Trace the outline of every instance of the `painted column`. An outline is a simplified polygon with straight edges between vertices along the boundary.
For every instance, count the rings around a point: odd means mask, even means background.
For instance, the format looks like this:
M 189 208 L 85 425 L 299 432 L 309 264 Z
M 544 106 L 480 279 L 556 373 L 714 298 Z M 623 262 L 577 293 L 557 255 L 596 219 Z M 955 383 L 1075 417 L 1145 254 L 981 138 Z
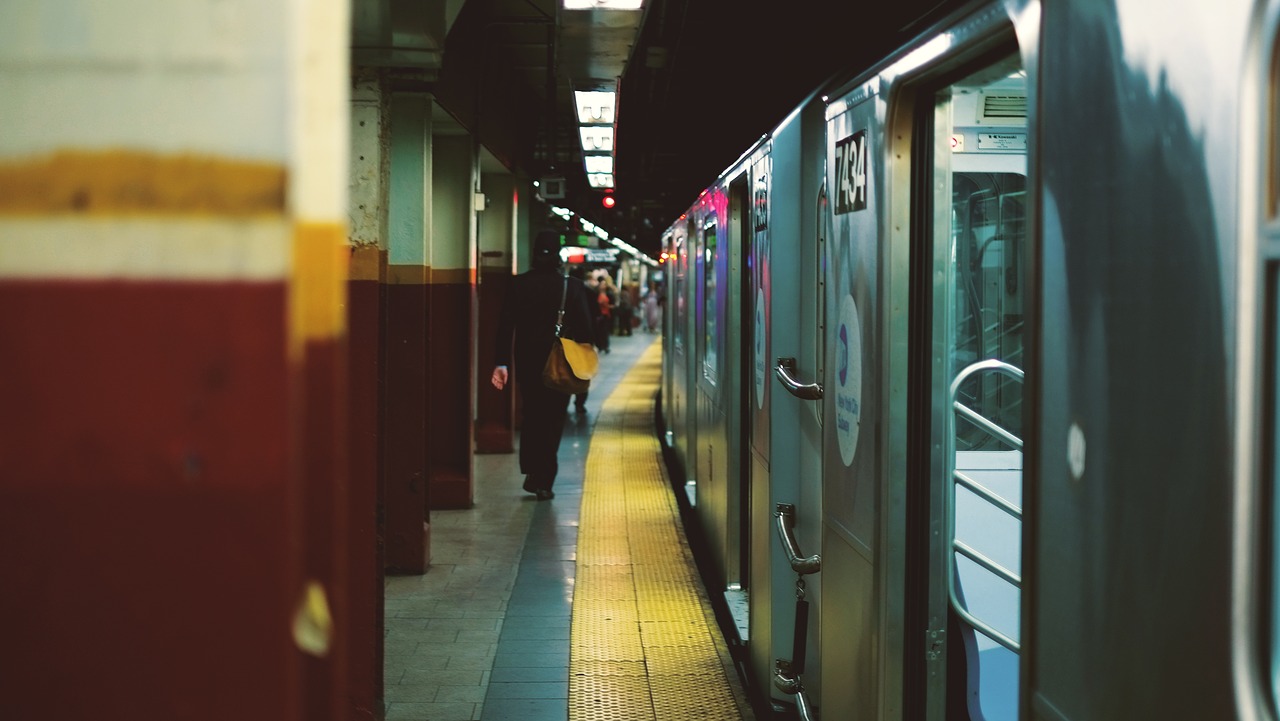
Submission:
M 475 277 L 475 158 L 472 139 L 467 136 L 438 136 L 433 139 L 433 188 L 428 197 L 433 208 L 429 246 L 430 284 L 429 315 L 431 347 L 427 355 L 428 369 L 430 504 L 431 509 L 471 508 L 474 499 L 472 466 L 475 383 L 475 330 L 477 326 Z
M 502 391 L 495 390 L 489 382 L 494 356 L 494 336 L 503 299 L 514 270 L 514 243 L 518 215 L 523 211 L 518 187 L 512 175 L 487 173 L 482 176 L 482 187 L 489 205 L 480 216 L 478 237 L 480 262 L 480 271 L 477 295 L 477 311 L 479 319 L 477 334 L 477 390 L 476 453 L 511 453 L 514 449 L 514 395 L 510 386 Z
M 385 369 L 383 462 L 384 466 L 386 569 L 394 573 L 424 573 L 430 559 L 427 507 L 428 329 L 427 311 L 428 305 L 426 234 L 430 226 L 432 158 L 431 135 L 431 98 L 421 93 L 394 92 L 390 102 L 390 168 L 388 258 L 385 291 Z
M 0 718 L 334 719 L 347 689 L 342 651 L 345 601 L 332 592 L 346 583 L 345 520 L 336 511 L 346 502 L 345 345 L 348 4 L 341 1 L 269 4 L 186 0 L 12 0 L 0 32 L 0 345 L 0 577 L 12 580 L 0 596 L 0 618 L 9 619 L 0 652 Z
M 379 474 L 380 422 L 383 401 L 380 380 L 382 357 L 382 294 L 386 276 L 389 172 L 387 93 L 381 71 L 361 68 L 354 79 L 351 112 L 350 211 L 349 240 L 351 255 L 348 314 L 350 379 L 350 472 L 353 492 L 347 508 L 351 537 L 351 581 L 347 589 L 350 605 L 351 719 L 379 719 L 383 702 L 384 552 L 378 520 L 381 516 L 381 478 Z

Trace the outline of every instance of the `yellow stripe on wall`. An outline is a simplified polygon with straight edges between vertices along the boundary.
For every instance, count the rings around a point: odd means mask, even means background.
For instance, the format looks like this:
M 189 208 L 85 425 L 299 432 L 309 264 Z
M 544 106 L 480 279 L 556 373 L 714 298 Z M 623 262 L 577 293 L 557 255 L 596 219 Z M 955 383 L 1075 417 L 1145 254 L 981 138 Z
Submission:
M 292 358 L 301 358 L 305 342 L 336 339 L 346 331 L 347 274 L 352 251 L 347 244 L 345 224 L 339 223 L 300 223 L 295 226 L 293 248 L 294 265 L 290 286 L 290 350 Z
M 459 269 L 438 269 L 427 266 L 398 264 L 387 266 L 387 277 L 386 282 L 391 285 L 466 285 L 475 283 L 475 271 L 467 268 Z
M 377 246 L 368 244 L 349 245 L 351 251 L 350 264 L 350 280 L 355 281 L 376 281 L 385 282 L 387 272 L 386 253 Z
M 428 284 L 437 285 L 459 285 L 474 284 L 475 276 L 474 270 L 469 268 L 451 269 L 429 268 Z
M 167 155 L 127 150 L 90 151 L 66 150 L 38 158 L 0 161 L 0 215 L 51 215 L 71 213 L 115 214 L 185 214 L 242 215 L 283 214 L 285 207 L 287 173 L 282 165 L 189 154 Z

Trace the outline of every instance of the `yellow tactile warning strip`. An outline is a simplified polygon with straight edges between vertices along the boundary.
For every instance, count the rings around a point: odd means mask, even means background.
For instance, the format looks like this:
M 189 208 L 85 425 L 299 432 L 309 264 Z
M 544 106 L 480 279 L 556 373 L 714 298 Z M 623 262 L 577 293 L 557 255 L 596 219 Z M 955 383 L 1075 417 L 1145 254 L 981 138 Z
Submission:
M 578 539 L 576 575 L 572 618 L 569 693 L 569 721 L 657 721 L 726 720 L 739 721 L 752 716 L 740 689 L 732 684 L 724 665 L 728 655 L 681 527 L 675 499 L 661 462 L 661 452 L 653 425 L 653 403 L 660 377 L 660 343 L 653 344 L 603 405 L 594 430 L 586 463 Z

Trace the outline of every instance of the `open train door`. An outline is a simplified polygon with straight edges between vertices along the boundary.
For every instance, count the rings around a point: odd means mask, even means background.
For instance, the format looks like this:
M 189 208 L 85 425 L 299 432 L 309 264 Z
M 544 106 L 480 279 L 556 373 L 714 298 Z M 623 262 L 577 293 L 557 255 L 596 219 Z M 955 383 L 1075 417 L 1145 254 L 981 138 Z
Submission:
M 930 45 L 880 75 L 842 89 L 827 106 L 827 174 L 831 224 L 826 281 L 823 568 L 822 662 L 826 670 L 819 707 L 823 718 L 906 718 L 1011 721 L 1017 717 L 1022 525 L 1023 336 L 1027 331 L 1026 80 L 1002 11 L 987 11 L 959 27 L 949 53 Z
M 926 653 L 909 665 L 908 684 L 922 683 L 927 693 L 907 693 L 909 699 L 926 699 L 923 718 L 1013 721 L 1018 718 L 1023 529 L 1024 440 L 1026 436 L 1025 343 L 1035 324 L 1029 312 L 1031 252 L 1027 221 L 1027 78 L 1019 56 L 1010 52 L 960 65 L 937 83 L 926 83 L 915 102 L 914 230 L 912 234 L 910 352 L 907 409 L 908 587 L 919 591 L 908 596 L 907 649 L 917 640 Z

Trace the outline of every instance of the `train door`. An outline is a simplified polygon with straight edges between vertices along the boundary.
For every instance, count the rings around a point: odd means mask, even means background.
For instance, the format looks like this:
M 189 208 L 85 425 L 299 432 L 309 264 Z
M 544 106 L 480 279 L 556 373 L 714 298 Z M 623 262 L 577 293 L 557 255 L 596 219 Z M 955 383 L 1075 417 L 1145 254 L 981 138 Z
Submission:
M 697 507 L 715 566 L 715 580 L 724 588 L 741 586 L 744 579 L 742 569 L 744 549 L 740 546 L 743 468 L 741 439 L 743 398 L 742 306 L 743 216 L 745 211 L 746 179 L 742 173 L 703 197 L 696 219 L 698 292 L 697 315 L 698 339 L 696 482 Z
M 875 80 L 836 101 L 827 112 L 826 175 L 831 232 L 825 243 L 826 259 L 821 306 L 825 306 L 825 377 L 822 417 L 822 567 L 820 644 L 824 674 L 819 703 L 822 718 L 878 719 L 886 676 L 879 656 L 894 645 L 884 639 L 886 615 L 883 555 L 887 549 L 877 535 L 884 459 L 878 431 L 883 407 L 881 375 L 883 356 L 879 268 L 882 263 L 878 206 L 882 203 L 881 169 L 871 165 L 883 143 L 881 129 L 882 106 Z
M 722 212 L 726 198 L 722 190 L 718 188 L 703 199 L 696 223 L 697 327 L 696 407 L 697 431 L 694 474 L 698 515 L 705 530 L 718 581 L 724 584 L 730 577 L 729 559 L 731 555 L 729 539 L 732 516 L 729 511 L 731 442 L 730 419 L 726 389 L 734 387 L 732 367 L 725 343 L 728 299 L 733 284 L 729 271 L 729 258 L 732 253 Z
M 691 264 L 688 225 L 680 221 L 673 231 L 671 260 L 673 271 L 666 312 L 669 340 L 672 345 L 673 370 L 672 374 L 671 415 L 672 442 L 678 458 L 682 459 L 687 478 L 692 470 L 694 446 L 692 442 L 693 428 L 690 416 L 695 383 L 693 371 L 694 358 L 691 329 L 693 322 L 690 310 L 694 284 L 690 282 Z
M 749 346 L 750 372 L 744 374 L 749 387 L 745 393 L 744 428 L 746 478 L 742 542 L 749 551 L 744 559 L 744 576 L 748 582 L 743 590 L 749 602 L 747 613 L 734 612 L 741 638 L 747 643 L 751 676 L 758 679 L 769 679 L 772 672 L 772 560 L 774 546 L 771 497 L 770 424 L 771 404 L 771 279 L 772 267 L 769 228 L 770 185 L 771 181 L 769 148 L 766 144 L 752 155 L 750 165 L 750 202 L 749 225 L 744 231 L 749 239 L 744 281 L 744 304 L 750 312 L 744 319 L 744 346 Z
M 675 372 L 676 362 L 672 346 L 673 340 L 673 332 L 668 320 L 672 314 L 668 313 L 661 316 L 661 332 L 660 341 L 663 345 L 662 364 L 661 407 L 664 430 L 664 442 L 669 447 L 673 446 L 675 435 L 674 427 L 676 415 L 674 407 L 675 399 Z M 663 272 L 666 279 L 665 287 L 660 286 L 666 297 L 670 299 L 676 283 L 676 263 L 674 259 L 675 250 L 672 230 L 668 230 L 664 235 L 662 241 L 662 248 L 666 256 Z
M 750 455 L 753 419 L 753 334 L 756 309 L 754 286 L 751 274 L 753 256 L 747 174 L 743 173 L 729 185 L 726 231 L 729 246 L 725 344 L 727 352 L 723 363 L 726 377 L 724 398 L 728 423 L 727 549 L 725 587 L 726 602 L 742 640 L 748 639 L 751 547 L 750 509 L 753 470 Z
M 1012 54 L 968 72 L 916 100 L 913 190 L 915 194 L 912 240 L 907 418 L 908 588 L 920 592 L 909 596 L 927 605 L 908 605 L 907 649 L 923 629 L 924 658 L 914 663 L 917 675 L 907 681 L 924 685 L 924 710 L 925 719 L 1013 721 L 1018 714 L 1021 589 L 1025 340 L 1032 333 L 1027 308 L 1028 286 L 1026 75 L 1017 56 Z
M 753 159 L 757 181 L 757 201 L 765 212 L 759 223 L 761 284 L 767 321 L 761 371 L 774 377 L 761 382 L 770 387 L 764 400 L 769 411 L 767 486 L 757 485 L 766 516 L 757 511 L 755 522 L 770 521 L 757 538 L 761 554 L 752 610 L 752 661 L 759 665 L 762 654 L 769 654 L 765 677 L 773 675 L 772 698 L 779 704 L 794 704 L 802 717 L 823 692 L 824 649 L 819 631 L 823 626 L 823 577 L 821 550 L 823 507 L 823 312 L 825 256 L 821 200 L 823 117 L 821 103 L 809 103 L 774 130 L 766 155 Z M 848 718 L 839 713 L 830 718 Z

